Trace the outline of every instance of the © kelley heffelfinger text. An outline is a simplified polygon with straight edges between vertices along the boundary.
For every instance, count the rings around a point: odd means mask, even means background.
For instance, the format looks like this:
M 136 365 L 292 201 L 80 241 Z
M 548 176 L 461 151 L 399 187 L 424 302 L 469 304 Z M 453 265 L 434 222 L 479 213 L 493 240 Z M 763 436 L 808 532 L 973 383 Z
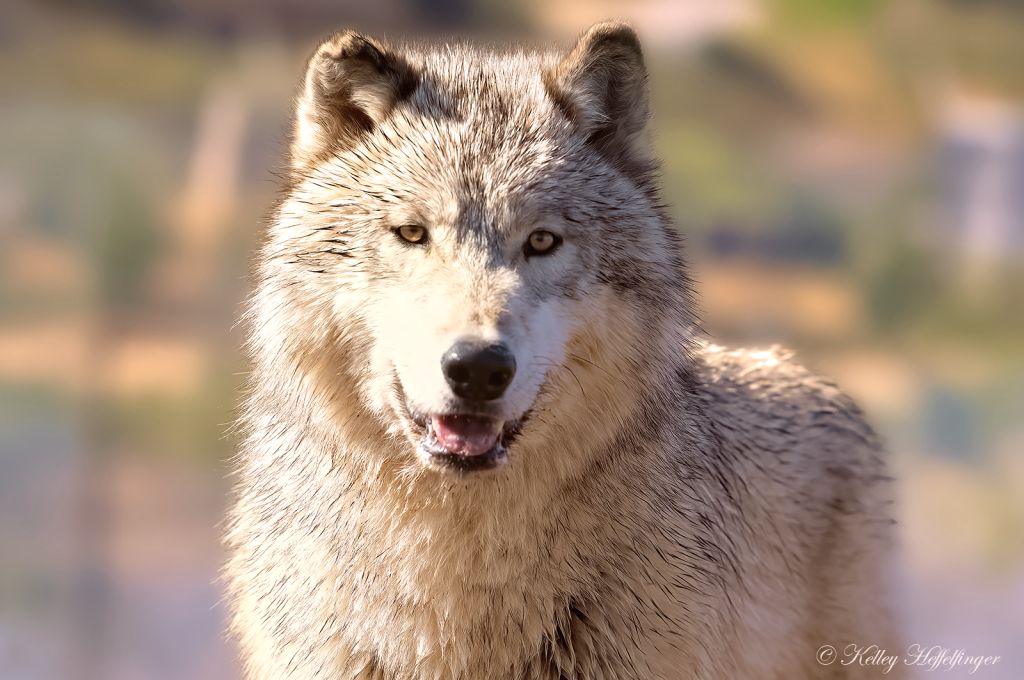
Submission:
M 996 664 L 1000 660 L 1001 656 L 968 655 L 965 650 L 952 650 L 937 645 L 929 647 L 917 644 L 910 645 L 905 656 L 890 653 L 876 645 L 862 646 L 852 643 L 844 647 L 840 664 L 885 667 L 883 673 L 888 673 L 899 662 L 909 666 L 921 666 L 930 671 L 941 669 L 949 670 L 958 666 L 964 666 L 972 674 L 982 667 Z M 829 665 L 836 661 L 839 655 L 835 648 L 830 645 L 824 645 L 817 651 L 817 661 L 823 665 Z

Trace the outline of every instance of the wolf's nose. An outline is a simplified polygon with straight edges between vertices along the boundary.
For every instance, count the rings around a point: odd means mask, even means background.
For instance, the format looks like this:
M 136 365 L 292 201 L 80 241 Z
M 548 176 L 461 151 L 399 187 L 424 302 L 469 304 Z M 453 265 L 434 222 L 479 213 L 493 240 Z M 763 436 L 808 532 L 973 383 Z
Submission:
M 501 343 L 483 345 L 467 342 L 456 342 L 443 356 L 441 362 L 443 372 L 448 383 L 453 391 L 458 397 L 469 400 L 494 400 L 501 397 L 512 380 L 516 369 L 515 357 L 509 348 Z

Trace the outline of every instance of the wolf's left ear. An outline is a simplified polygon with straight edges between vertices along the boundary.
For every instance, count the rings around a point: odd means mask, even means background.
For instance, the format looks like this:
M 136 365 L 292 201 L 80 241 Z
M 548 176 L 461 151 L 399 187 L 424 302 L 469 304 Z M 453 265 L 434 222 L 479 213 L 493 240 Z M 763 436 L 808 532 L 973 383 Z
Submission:
M 640 160 L 648 154 L 642 135 L 649 117 L 647 75 L 639 40 L 635 32 L 629 25 L 619 22 L 604 22 L 592 26 L 579 40 L 569 55 L 558 65 L 544 74 L 544 81 L 549 94 L 556 104 L 575 126 L 606 155 L 625 160 Z
M 398 103 L 412 94 L 419 81 L 419 73 L 404 57 L 355 32 L 347 31 L 332 36 L 319 46 L 307 65 L 302 92 L 298 99 L 291 153 L 293 166 L 299 166 L 347 146 L 383 122 Z

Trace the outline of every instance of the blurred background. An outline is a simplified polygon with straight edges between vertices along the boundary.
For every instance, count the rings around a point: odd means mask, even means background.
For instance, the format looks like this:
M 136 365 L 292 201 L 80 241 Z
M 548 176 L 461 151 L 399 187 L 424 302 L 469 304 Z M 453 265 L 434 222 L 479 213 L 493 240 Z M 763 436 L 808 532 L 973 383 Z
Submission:
M 794 347 L 799 360 L 832 377 L 859 401 L 890 446 L 900 536 L 890 594 L 910 643 L 1002 657 L 998 664 L 977 670 L 977 678 L 1024 678 L 1024 3 L 1019 0 L 528 0 L 259 0 L 4 0 L 0 7 L 0 677 L 4 680 L 130 680 L 238 678 L 216 575 L 222 557 L 217 541 L 229 491 L 230 423 L 245 369 L 236 322 L 251 256 L 276 189 L 290 100 L 305 59 L 323 34 L 345 26 L 387 36 L 570 40 L 595 19 L 631 19 L 643 39 L 650 71 L 657 148 L 664 161 L 664 192 L 688 245 L 705 327 L 717 343 Z

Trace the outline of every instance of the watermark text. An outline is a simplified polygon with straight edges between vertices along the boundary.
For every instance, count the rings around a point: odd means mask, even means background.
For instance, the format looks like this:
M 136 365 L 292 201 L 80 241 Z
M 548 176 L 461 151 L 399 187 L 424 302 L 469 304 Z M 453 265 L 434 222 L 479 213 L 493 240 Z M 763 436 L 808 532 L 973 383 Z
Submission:
M 953 650 L 939 646 L 910 645 L 905 654 L 889 651 L 876 645 L 860 645 L 851 643 L 839 651 L 831 645 L 824 645 L 818 649 L 816 657 L 818 662 L 823 665 L 830 665 L 838 660 L 841 665 L 875 666 L 881 668 L 883 674 L 887 674 L 898 664 L 924 667 L 926 671 L 949 670 L 959 667 L 967 669 L 969 674 L 974 674 L 980 667 L 994 665 L 999 662 L 1001 656 L 970 655 L 964 649 Z

